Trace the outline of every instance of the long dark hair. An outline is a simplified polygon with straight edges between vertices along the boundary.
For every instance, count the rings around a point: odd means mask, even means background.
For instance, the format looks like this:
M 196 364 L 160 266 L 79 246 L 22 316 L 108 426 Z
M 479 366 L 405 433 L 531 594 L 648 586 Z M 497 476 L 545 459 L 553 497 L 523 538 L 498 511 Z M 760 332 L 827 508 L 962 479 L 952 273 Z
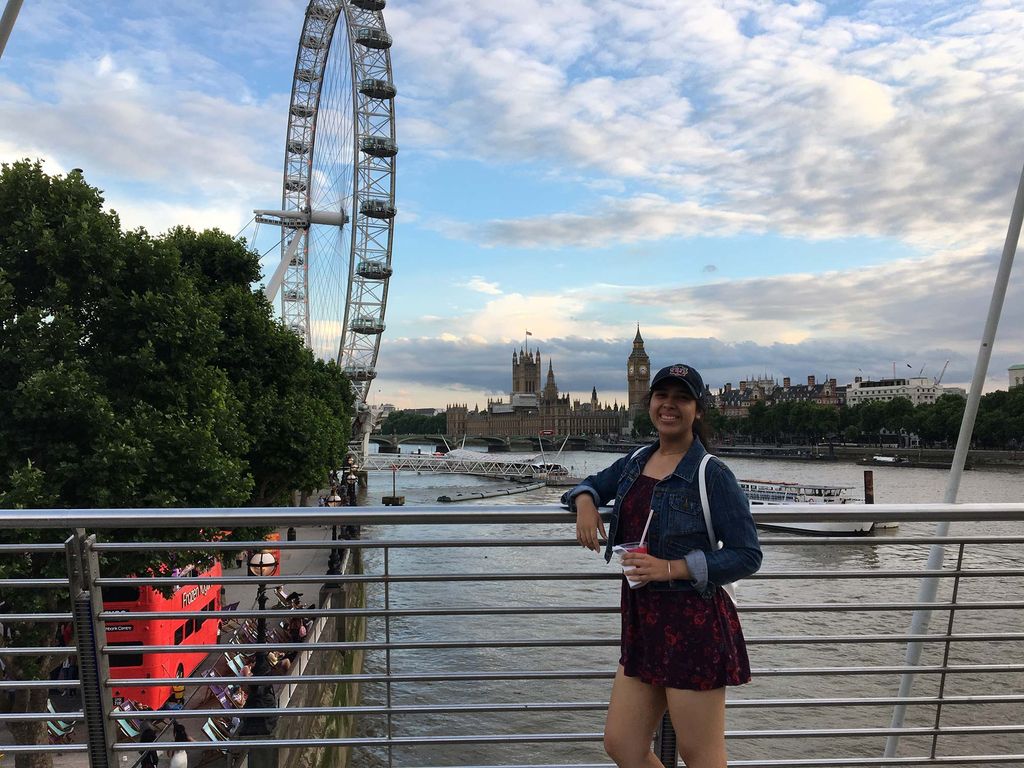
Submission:
M 711 427 L 706 418 L 709 402 L 709 398 L 706 397 L 697 399 L 697 413 L 692 426 L 692 432 L 694 437 L 698 438 L 704 447 L 707 448 L 711 446 L 713 438 L 713 433 Z M 650 390 L 644 397 L 641 402 L 645 410 L 649 412 L 650 403 L 653 390 Z

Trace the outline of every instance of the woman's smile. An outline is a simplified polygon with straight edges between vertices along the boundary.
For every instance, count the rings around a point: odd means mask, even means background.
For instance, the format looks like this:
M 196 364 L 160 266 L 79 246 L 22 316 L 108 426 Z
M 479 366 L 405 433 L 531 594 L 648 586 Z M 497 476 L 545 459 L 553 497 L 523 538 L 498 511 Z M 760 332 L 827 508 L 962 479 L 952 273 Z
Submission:
M 687 388 L 677 382 L 668 382 L 651 392 L 649 415 L 653 424 L 662 438 L 671 437 L 685 438 L 690 435 L 697 412 L 697 402 Z

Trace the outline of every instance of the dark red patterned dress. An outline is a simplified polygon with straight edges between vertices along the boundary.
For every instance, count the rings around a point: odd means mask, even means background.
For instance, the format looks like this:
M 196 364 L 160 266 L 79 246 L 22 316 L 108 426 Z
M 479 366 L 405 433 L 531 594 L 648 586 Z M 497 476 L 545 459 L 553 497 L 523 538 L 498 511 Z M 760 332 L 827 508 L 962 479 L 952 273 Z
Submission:
M 677 689 L 710 690 L 729 685 L 740 685 L 750 681 L 750 667 L 742 631 L 735 607 L 722 589 L 715 590 L 714 599 L 706 599 L 691 590 L 657 591 L 646 588 L 630 589 L 623 577 L 621 602 L 622 622 L 620 662 L 627 676 L 639 678 L 644 683 Z M 639 541 L 650 510 L 653 491 L 657 480 L 641 474 L 623 498 L 618 541 Z

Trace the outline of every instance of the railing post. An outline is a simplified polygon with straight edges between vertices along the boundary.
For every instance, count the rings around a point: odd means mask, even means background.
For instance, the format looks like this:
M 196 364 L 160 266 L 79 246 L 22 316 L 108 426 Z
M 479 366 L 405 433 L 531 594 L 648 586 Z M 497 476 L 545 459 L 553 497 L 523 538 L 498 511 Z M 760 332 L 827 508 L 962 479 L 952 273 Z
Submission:
M 99 574 L 98 558 L 91 545 L 95 543 L 95 536 L 86 536 L 84 529 L 76 529 L 74 534 L 65 541 L 70 586 L 71 604 L 77 653 L 81 696 L 87 735 L 90 768 L 115 768 L 113 723 L 110 718 L 112 702 L 103 685 L 109 677 L 109 662 L 103 651 L 106 644 L 105 627 L 97 618 L 102 608 L 102 594 L 94 582 Z
M 390 593 L 390 547 L 385 546 L 383 550 L 383 570 L 384 602 L 385 614 L 384 618 L 385 630 L 385 641 L 388 646 L 385 650 L 385 660 L 386 682 L 385 686 L 386 698 L 386 704 L 388 711 L 386 718 L 388 743 L 387 747 L 388 755 L 388 768 L 393 768 L 394 763 L 393 746 L 392 683 L 391 648 Z
M 661 723 L 655 733 L 654 739 L 655 751 L 662 764 L 668 768 L 673 768 L 678 765 L 678 756 L 676 735 L 667 710 L 662 717 Z

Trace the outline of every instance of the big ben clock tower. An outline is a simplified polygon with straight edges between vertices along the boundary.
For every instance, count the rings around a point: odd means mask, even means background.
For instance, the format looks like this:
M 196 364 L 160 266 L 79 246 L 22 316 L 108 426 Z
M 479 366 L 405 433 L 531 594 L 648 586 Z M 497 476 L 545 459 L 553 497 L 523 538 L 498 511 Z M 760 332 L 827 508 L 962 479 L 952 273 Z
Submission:
M 627 361 L 628 409 L 630 424 L 634 420 L 638 413 L 643 410 L 642 402 L 648 391 L 650 384 L 650 360 L 644 349 L 644 343 L 638 325 L 632 351 Z

